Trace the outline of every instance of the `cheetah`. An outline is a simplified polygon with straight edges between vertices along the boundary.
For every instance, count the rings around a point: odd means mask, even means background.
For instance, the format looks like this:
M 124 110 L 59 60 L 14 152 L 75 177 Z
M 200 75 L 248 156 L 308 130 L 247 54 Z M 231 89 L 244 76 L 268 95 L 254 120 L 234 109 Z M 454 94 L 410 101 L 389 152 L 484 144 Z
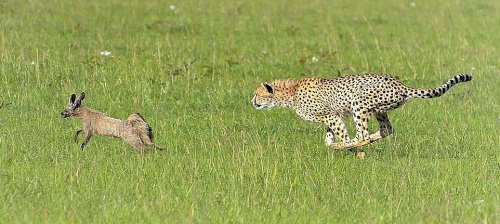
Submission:
M 453 86 L 461 82 L 467 82 L 472 80 L 472 76 L 468 74 L 461 74 L 451 78 L 441 86 L 436 88 L 413 88 L 406 86 L 400 81 L 388 74 L 359 74 L 329 79 L 317 77 L 305 77 L 296 82 L 292 80 L 265 82 L 255 90 L 253 98 L 251 102 L 256 109 L 279 107 L 292 108 L 303 119 L 307 121 L 327 124 L 327 129 L 325 141 L 326 145 L 336 150 L 347 150 L 359 152 L 356 148 L 379 140 L 393 134 L 393 128 L 386 113 L 403 105 L 410 98 L 432 98 L 441 96 Z M 356 127 L 356 136 L 351 140 L 344 122 L 349 116 L 353 117 Z M 375 117 L 379 124 L 379 131 L 369 134 L 368 123 L 371 116 Z M 335 137 L 341 142 L 334 142 Z M 363 151 L 361 157 L 365 155 Z

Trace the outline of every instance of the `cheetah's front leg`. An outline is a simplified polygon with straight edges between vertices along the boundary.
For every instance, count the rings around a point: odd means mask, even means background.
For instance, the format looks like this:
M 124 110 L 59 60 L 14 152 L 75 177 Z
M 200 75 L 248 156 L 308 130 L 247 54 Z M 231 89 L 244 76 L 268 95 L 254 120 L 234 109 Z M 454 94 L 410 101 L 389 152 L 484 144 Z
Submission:
M 350 138 L 344 122 L 341 118 L 336 117 L 334 118 L 333 118 L 328 121 L 328 125 L 326 137 L 325 141 L 327 146 L 334 148 L 336 150 L 342 150 L 347 149 L 352 152 L 354 152 L 357 156 L 361 158 L 365 157 L 365 152 L 362 150 L 358 150 L 360 149 L 346 147 L 350 142 Z M 342 142 L 339 143 L 334 143 L 334 137 L 335 137 Z
M 342 142 L 345 143 L 349 142 L 350 140 L 344 121 L 341 118 L 337 117 L 329 117 L 327 121 L 328 126 L 325 140 L 326 146 L 331 146 L 335 145 L 334 140 L 335 137 Z
M 350 141 L 345 141 L 341 143 L 336 143 L 332 144 L 332 148 L 339 150 L 347 149 L 351 149 L 365 145 L 370 143 L 374 141 L 371 141 L 368 129 L 368 125 L 370 114 L 367 112 L 363 112 L 363 110 L 360 110 L 353 114 L 354 120 L 356 124 L 356 137 Z

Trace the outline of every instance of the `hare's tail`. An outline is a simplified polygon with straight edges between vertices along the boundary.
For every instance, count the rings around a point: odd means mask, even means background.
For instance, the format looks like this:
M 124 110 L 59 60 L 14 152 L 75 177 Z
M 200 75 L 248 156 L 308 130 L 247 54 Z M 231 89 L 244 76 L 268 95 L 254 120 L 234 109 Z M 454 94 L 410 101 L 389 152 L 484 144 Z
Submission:
M 152 142 L 154 136 L 151 128 L 141 115 L 139 113 L 135 113 L 135 114 L 130 115 L 127 120 L 138 133 L 143 143 L 147 146 L 149 146 L 159 150 L 167 150 L 163 148 L 156 145 Z

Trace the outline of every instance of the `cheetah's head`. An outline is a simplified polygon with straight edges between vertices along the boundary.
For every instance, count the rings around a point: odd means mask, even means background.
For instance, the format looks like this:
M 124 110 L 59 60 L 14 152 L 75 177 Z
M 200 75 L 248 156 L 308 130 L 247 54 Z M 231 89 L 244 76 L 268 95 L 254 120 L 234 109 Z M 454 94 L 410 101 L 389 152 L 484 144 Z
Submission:
M 276 99 L 274 97 L 274 90 L 272 86 L 266 82 L 262 84 L 256 90 L 255 89 L 254 96 L 251 102 L 257 110 L 258 109 L 262 109 L 266 107 L 270 108 L 274 107 L 276 103 Z

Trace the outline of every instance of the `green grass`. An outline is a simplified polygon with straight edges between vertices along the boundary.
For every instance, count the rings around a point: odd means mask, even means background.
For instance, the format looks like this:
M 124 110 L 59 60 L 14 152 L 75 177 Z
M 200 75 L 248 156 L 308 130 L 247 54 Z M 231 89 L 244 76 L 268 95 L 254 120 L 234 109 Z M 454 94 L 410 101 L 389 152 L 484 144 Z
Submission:
M 500 91 L 499 38 L 500 3 L 496 1 L 415 1 L 334 1 L 173 1 L 0 1 L 0 220 L 6 223 L 192 223 L 500 223 Z M 396 130 L 392 136 L 364 148 L 369 157 L 361 160 L 348 153 L 335 152 L 324 146 L 325 126 L 302 121 L 292 110 L 255 110 L 249 102 L 255 87 L 264 81 L 311 76 L 333 77 L 364 72 L 391 73 L 411 87 L 435 87 L 458 73 L 472 73 L 473 82 L 458 85 L 441 98 L 427 100 L 410 100 L 404 107 L 388 113 Z M 93 136 L 84 153 L 71 139 L 82 124 L 76 119 L 62 119 L 59 114 L 67 104 L 70 94 L 86 91 L 87 95 L 84 105 L 120 119 L 139 111 L 154 129 L 157 144 L 171 150 L 168 154 L 155 151 L 142 155 L 119 139 Z M 111 56 L 100 56 L 102 51 L 111 51 Z

